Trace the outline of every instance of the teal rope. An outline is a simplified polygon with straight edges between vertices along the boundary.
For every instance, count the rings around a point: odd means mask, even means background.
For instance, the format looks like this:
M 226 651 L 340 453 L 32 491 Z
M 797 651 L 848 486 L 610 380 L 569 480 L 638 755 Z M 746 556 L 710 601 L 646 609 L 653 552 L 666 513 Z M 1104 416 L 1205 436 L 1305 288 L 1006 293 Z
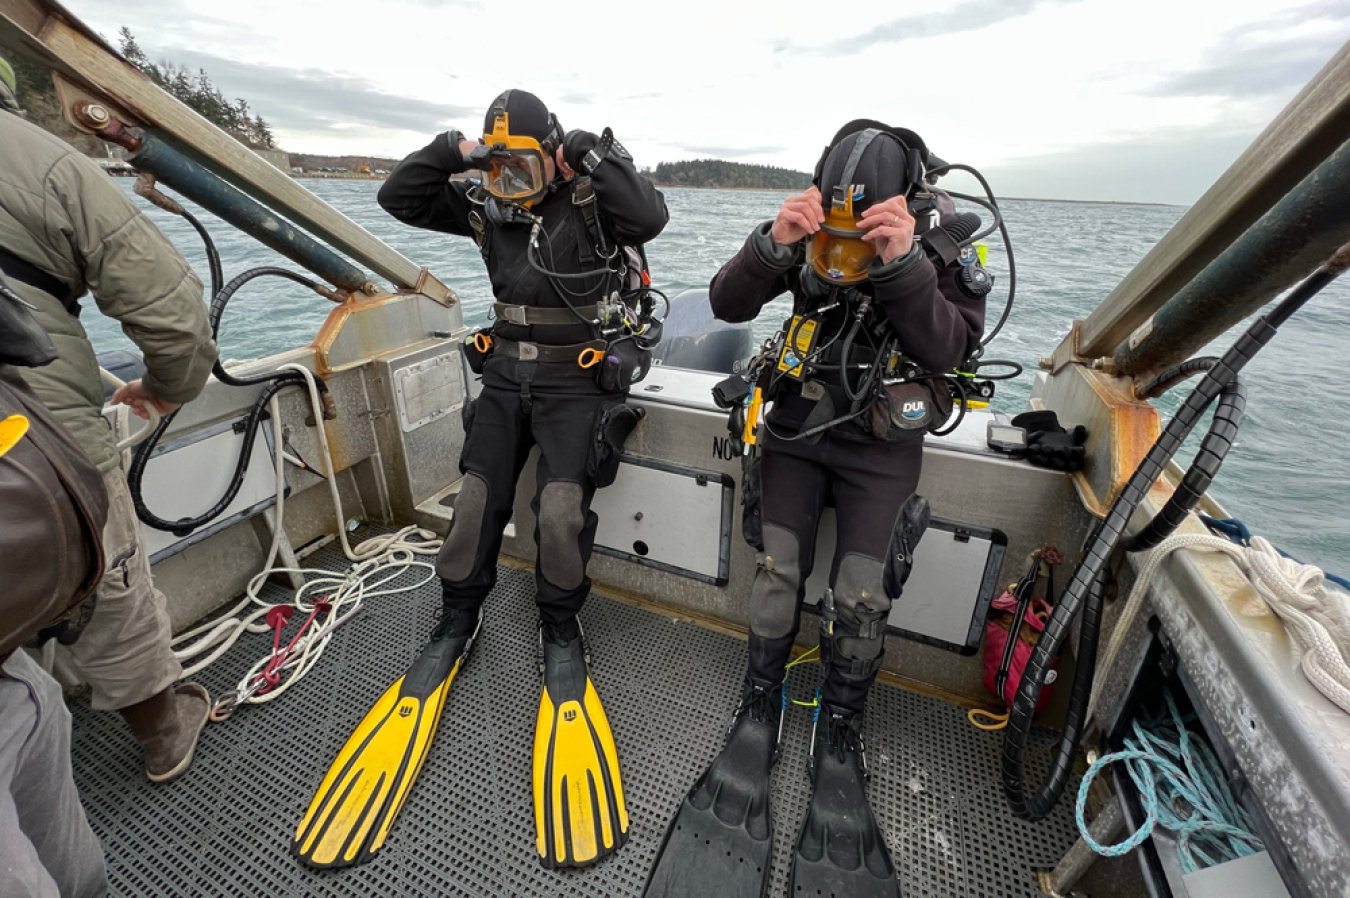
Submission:
M 1092 764 L 1080 783 L 1075 808 L 1077 824 L 1085 842 L 1099 855 L 1113 857 L 1124 855 L 1138 847 L 1159 825 L 1175 834 L 1179 859 L 1184 872 L 1190 873 L 1263 850 L 1263 844 L 1253 832 L 1250 818 L 1228 790 L 1221 765 L 1207 744 L 1190 732 L 1169 691 L 1163 692 L 1169 717 L 1147 722 L 1147 728 L 1137 719 L 1133 724 L 1134 735 L 1124 740 L 1125 749 L 1102 757 Z M 1138 829 L 1116 845 L 1102 845 L 1091 836 L 1086 819 L 1086 801 L 1093 780 L 1108 765 L 1122 761 L 1139 792 L 1146 819 Z

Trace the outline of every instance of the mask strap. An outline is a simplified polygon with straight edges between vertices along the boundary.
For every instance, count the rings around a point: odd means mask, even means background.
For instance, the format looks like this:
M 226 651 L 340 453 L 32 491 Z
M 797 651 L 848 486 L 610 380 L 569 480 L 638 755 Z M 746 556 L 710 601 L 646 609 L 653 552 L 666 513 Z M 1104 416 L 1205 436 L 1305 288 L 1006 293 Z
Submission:
M 882 132 L 876 129 L 868 129 L 863 131 L 855 143 L 845 164 L 844 170 L 841 177 L 840 184 L 847 186 L 851 183 L 854 174 L 864 152 L 868 146 Z

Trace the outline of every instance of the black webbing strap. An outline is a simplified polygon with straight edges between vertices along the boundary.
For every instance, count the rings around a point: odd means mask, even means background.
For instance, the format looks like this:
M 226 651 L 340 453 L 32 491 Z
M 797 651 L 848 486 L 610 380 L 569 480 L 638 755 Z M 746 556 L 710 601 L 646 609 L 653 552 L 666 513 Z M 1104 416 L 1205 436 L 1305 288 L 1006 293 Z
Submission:
M 939 270 L 946 268 L 956 261 L 960 257 L 961 246 L 943 227 L 931 227 L 920 236 L 921 241 Z
M 0 246 L 0 270 L 7 276 L 53 296 L 74 317 L 79 318 L 80 307 L 71 288 L 63 282 Z
M 1008 637 L 995 679 L 996 693 L 1003 698 L 1014 657 L 1014 652 L 1020 637 L 1020 629 L 1028 609 L 1031 605 L 1034 586 L 1039 573 L 1042 560 L 1039 554 L 1034 558 L 1031 568 L 1014 587 L 1014 595 L 1017 600 L 1012 621 L 1010 625 Z
M 574 179 L 572 202 L 581 212 L 596 253 L 606 260 L 610 259 L 614 254 L 607 241 L 599 219 L 596 198 L 592 181 L 589 176 L 581 176 Z M 592 260 L 587 260 L 588 267 Z
M 486 224 L 482 214 L 479 210 L 475 209 L 468 214 L 468 221 L 473 233 L 473 238 L 485 262 L 489 256 L 486 244 Z
M 543 325 L 547 326 L 562 325 L 575 325 L 581 323 L 581 319 L 585 319 L 587 323 L 599 317 L 599 309 L 597 305 L 578 306 L 574 309 L 560 308 L 543 308 L 532 306 L 514 305 L 498 302 L 494 302 L 493 307 L 494 316 L 499 320 L 510 324 L 524 326 Z
M 606 346 L 605 341 L 601 340 L 565 345 L 550 345 L 510 340 L 495 336 L 493 345 L 494 351 L 508 358 L 549 363 L 568 362 L 580 364 L 579 358 L 585 350 L 590 349 L 603 352 Z

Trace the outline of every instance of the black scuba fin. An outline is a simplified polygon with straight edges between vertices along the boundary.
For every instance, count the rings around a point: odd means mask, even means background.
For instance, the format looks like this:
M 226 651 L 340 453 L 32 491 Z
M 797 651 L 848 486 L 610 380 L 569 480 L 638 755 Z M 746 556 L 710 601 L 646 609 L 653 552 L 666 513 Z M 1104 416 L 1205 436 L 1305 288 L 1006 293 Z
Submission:
M 899 880 L 886 846 L 886 835 L 877 822 L 865 791 L 866 770 L 861 737 L 861 715 L 849 714 L 821 704 L 810 767 L 814 790 L 798 843 L 789 889 L 790 896 L 805 895 L 837 898 L 901 898 Z
M 668 829 L 648 878 L 643 898 L 709 898 L 714 895 L 732 898 L 763 898 L 771 877 L 772 845 L 772 820 L 769 804 L 771 766 L 776 758 L 781 722 L 781 688 L 769 692 L 749 686 L 723 750 L 687 793 Z

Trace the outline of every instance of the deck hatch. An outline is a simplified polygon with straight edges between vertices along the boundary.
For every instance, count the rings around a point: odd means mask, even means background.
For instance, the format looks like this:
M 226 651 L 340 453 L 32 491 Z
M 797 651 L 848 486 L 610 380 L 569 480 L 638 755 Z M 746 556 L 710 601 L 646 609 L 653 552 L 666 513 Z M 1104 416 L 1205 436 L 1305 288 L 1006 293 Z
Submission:
M 998 586 L 997 577 L 1003 562 L 1008 538 L 999 530 L 934 518 L 915 552 L 915 563 L 902 597 L 894 603 L 887 620 L 888 632 L 965 655 L 974 654 L 979 648 L 988 611 Z M 816 612 L 826 587 L 835 545 L 835 508 L 824 509 L 817 537 L 815 568 L 807 583 L 804 607 Z

